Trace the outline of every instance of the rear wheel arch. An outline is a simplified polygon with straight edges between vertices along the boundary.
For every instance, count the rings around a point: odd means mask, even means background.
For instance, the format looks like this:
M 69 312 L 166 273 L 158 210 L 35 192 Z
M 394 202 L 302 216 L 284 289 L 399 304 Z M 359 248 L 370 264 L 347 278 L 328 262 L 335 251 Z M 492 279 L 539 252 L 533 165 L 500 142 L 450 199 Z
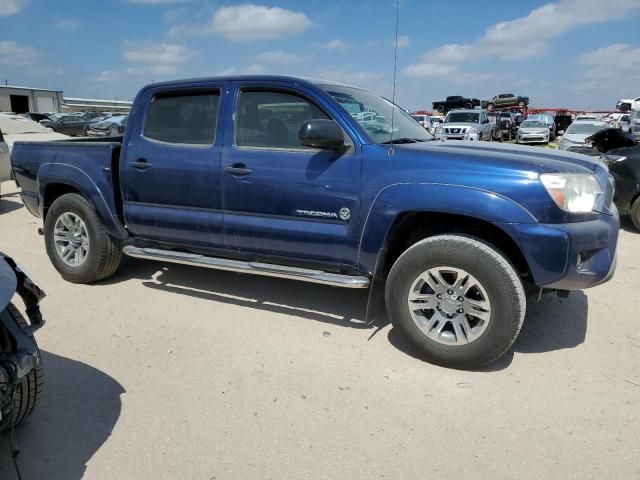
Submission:
M 56 199 L 68 193 L 74 193 L 82 196 L 86 198 L 79 189 L 69 184 L 61 183 L 50 183 L 45 186 L 44 193 L 42 199 L 42 220 L 45 220 L 49 209 Z

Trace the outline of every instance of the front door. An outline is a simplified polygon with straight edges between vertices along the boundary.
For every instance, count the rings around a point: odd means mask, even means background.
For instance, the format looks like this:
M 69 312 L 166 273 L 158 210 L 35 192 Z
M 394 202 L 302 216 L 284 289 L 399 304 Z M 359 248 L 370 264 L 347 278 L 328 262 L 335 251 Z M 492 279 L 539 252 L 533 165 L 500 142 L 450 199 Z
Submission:
M 125 137 L 126 151 L 120 166 L 124 205 L 124 214 L 128 230 L 136 237 L 165 242 L 219 248 L 222 243 L 222 217 L 220 187 L 220 158 L 222 130 L 218 121 L 222 85 L 207 83 L 197 88 L 189 89 L 147 91 L 137 104 L 146 106 L 146 111 L 139 111 L 130 119 L 131 137 Z
M 261 256 L 346 265 L 356 264 L 359 225 L 360 157 L 359 149 L 345 133 L 345 140 L 350 146 L 342 152 L 304 147 L 297 136 L 301 123 L 311 119 L 332 118 L 330 105 L 319 106 L 302 86 L 297 90 L 262 84 L 238 83 L 233 91 L 235 99 L 228 115 L 233 114 L 233 127 L 225 132 L 225 147 L 222 154 L 222 189 L 224 213 L 224 237 L 227 248 L 244 254 L 251 253 Z

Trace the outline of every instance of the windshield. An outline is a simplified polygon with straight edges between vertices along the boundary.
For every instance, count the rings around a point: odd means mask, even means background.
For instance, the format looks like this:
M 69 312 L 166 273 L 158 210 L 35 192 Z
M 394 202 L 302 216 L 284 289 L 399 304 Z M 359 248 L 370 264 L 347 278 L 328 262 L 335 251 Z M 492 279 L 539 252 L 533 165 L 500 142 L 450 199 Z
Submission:
M 593 123 L 574 123 L 567 129 L 566 134 L 590 135 L 606 127 L 606 125 Z
M 521 128 L 546 128 L 547 126 L 545 122 L 541 121 L 534 120 L 532 121 L 525 121 L 521 124 Z
M 367 91 L 351 87 L 339 85 L 318 85 L 326 91 L 354 118 L 377 145 L 391 140 L 392 122 L 392 113 L 394 113 L 393 124 L 393 139 L 410 139 L 418 141 L 432 140 L 433 136 L 429 133 L 407 113 L 384 98 Z
M 471 112 L 450 112 L 445 119 L 445 123 L 479 123 L 479 113 Z

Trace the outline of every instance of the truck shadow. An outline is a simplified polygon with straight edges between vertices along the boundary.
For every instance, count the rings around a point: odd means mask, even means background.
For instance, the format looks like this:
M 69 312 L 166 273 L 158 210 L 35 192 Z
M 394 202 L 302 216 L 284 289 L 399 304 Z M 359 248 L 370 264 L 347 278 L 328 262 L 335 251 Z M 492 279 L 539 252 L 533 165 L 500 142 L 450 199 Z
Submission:
M 640 234 L 640 230 L 639 232 L 634 226 L 629 215 L 621 215 L 620 218 L 620 225 L 621 229 L 627 232 L 635 234 Z
M 109 437 L 120 415 L 121 409 L 120 395 L 125 391 L 118 382 L 104 373 L 86 364 L 46 352 L 42 352 L 45 374 L 44 394 L 32 416 L 16 428 L 21 450 L 18 460 L 24 479 L 75 480 L 83 478 L 87 462 Z M 16 479 L 11 459 L 8 433 L 0 436 L 0 479 L 9 480 Z
M 389 323 L 384 309 L 377 308 L 373 323 L 365 324 L 365 319 L 368 290 L 349 290 L 281 279 L 232 273 L 165 263 L 136 261 L 127 258 L 118 273 L 107 282 L 119 282 L 131 278 L 141 279 L 143 285 L 149 288 L 266 311 L 291 315 L 335 325 L 372 331 L 370 339 Z M 587 297 L 581 292 L 574 292 L 566 299 L 561 299 L 552 294 L 544 295 L 539 303 L 533 301 L 529 303 L 524 324 L 519 336 L 512 348 L 500 359 L 484 369 L 485 371 L 500 370 L 508 367 L 513 357 L 513 352 L 526 353 L 537 353 L 575 347 L 584 342 L 587 327 L 588 307 Z M 418 359 L 423 360 L 392 328 L 387 335 L 390 343 L 400 350 Z

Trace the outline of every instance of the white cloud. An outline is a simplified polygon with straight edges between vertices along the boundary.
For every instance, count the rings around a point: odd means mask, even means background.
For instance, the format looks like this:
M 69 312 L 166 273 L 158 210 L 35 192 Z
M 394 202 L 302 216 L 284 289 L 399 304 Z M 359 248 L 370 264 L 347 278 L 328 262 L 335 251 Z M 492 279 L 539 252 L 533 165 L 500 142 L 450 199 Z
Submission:
M 640 47 L 635 47 L 627 44 L 617 43 L 585 53 L 578 59 L 578 63 L 584 67 L 584 71 L 580 76 L 581 80 L 576 86 L 582 90 L 601 90 L 610 91 L 612 95 L 627 94 L 635 97 L 637 88 L 637 80 L 640 76 Z
M 286 53 L 282 51 L 267 51 L 269 52 L 264 52 L 258 55 L 257 58 L 260 62 L 265 63 L 279 64 L 284 65 L 288 65 L 302 62 L 305 58 L 301 55 L 293 53 Z
M 407 67 L 403 73 L 413 76 L 440 76 L 440 72 L 447 69 L 457 70 L 457 65 L 484 57 L 495 57 L 505 61 L 520 60 L 542 55 L 548 51 L 550 41 L 576 27 L 623 18 L 636 9 L 640 9 L 640 0 L 562 0 L 553 3 L 549 3 L 533 10 L 526 16 L 512 20 L 498 23 L 489 27 L 482 36 L 473 42 L 465 44 L 449 44 L 438 47 L 426 52 L 418 62 Z
M 63 19 L 58 21 L 53 24 L 53 28 L 57 30 L 68 31 L 73 31 L 77 30 L 80 24 L 78 20 L 71 18 Z
M 232 75 L 256 75 L 264 73 L 267 69 L 261 64 L 256 63 L 240 68 L 233 67 L 229 67 L 217 73 L 217 75 L 225 76 Z
M 405 36 L 402 36 L 398 37 L 397 42 L 394 42 L 397 47 L 399 48 L 403 48 L 407 47 L 411 45 L 411 41 L 409 36 L 403 35 Z
M 155 74 L 170 74 L 178 72 L 178 67 L 194 57 L 197 53 L 190 50 L 186 47 L 182 45 L 162 43 L 157 44 L 149 42 L 138 43 L 126 42 L 123 57 L 126 61 L 135 64 L 143 65 L 146 69 Z
M 20 12 L 27 4 L 29 0 L 0 0 L 0 16 L 8 16 L 16 14 Z
M 33 64 L 38 59 L 38 52 L 31 47 L 19 45 L 12 41 L 0 41 L 0 65 L 17 66 L 24 66 Z
M 333 50 L 342 50 L 348 48 L 348 44 L 344 40 L 338 39 L 334 39 L 324 43 L 317 45 L 322 48 Z
M 183 24 L 175 26 L 169 30 L 170 35 L 193 34 L 202 36 L 219 35 L 231 41 L 245 42 L 277 39 L 296 35 L 308 29 L 313 24 L 305 14 L 277 7 L 271 7 L 249 4 L 234 6 L 225 6 L 218 9 L 209 21 L 204 24 L 192 26 Z

